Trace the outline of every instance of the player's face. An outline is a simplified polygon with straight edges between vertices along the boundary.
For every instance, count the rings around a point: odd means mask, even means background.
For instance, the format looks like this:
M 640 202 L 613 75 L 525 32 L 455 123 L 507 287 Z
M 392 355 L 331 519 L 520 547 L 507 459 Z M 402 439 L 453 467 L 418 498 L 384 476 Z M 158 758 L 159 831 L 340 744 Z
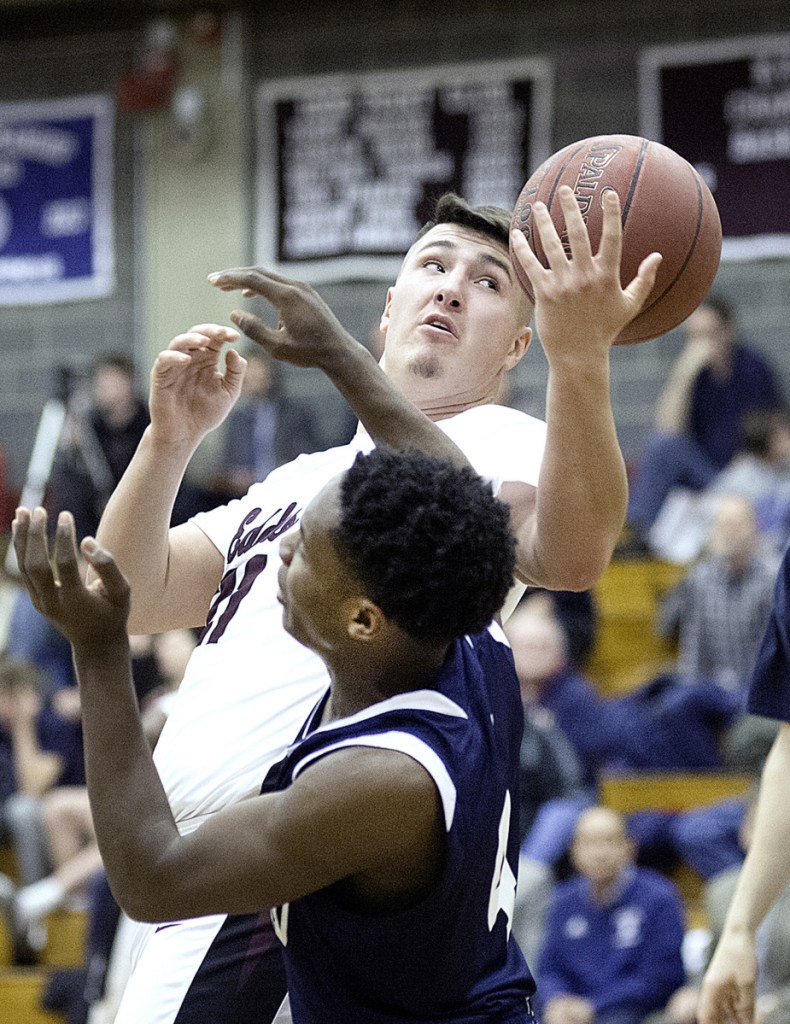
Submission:
M 330 533 L 339 521 L 339 481 L 330 481 L 305 509 L 298 528 L 284 536 L 280 544 L 281 567 L 278 574 L 279 598 L 283 606 L 283 623 L 286 630 L 300 642 L 325 657 L 345 639 L 344 600 L 358 589 L 337 553 Z
M 439 224 L 417 241 L 406 256 L 396 284 L 390 289 L 381 326 L 386 338 L 382 366 L 399 388 L 423 408 L 464 406 L 495 400 L 504 374 L 519 362 L 529 342 L 531 308 L 519 284 L 506 247 L 491 238 L 458 224 Z

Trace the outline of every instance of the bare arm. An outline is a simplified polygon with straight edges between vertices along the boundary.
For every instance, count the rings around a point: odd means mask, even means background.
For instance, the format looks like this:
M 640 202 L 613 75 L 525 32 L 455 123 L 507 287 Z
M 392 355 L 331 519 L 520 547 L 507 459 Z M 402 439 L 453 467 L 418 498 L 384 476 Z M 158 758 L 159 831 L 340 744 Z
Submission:
M 611 406 L 609 361 L 611 346 L 623 327 L 636 315 L 651 290 L 660 261 L 659 253 L 650 254 L 641 265 L 637 276 L 624 290 L 620 282 L 621 228 L 617 193 L 605 192 L 603 229 L 598 253 L 593 257 L 584 221 L 572 192 L 566 185 L 558 193 L 565 216 L 572 258 L 567 256 L 545 206 L 537 203 L 534 218 L 551 266 L 543 268 L 519 231 L 512 236 L 513 252 L 528 274 L 536 296 L 536 327 L 549 364 L 546 406 L 547 440 L 537 491 L 524 484 L 505 484 L 501 496 L 509 502 L 519 545 L 518 572 L 525 581 L 557 589 L 581 590 L 590 587 L 607 566 L 624 521 L 627 501 L 626 477 Z
M 223 557 L 198 527 L 188 524 L 170 530 L 170 519 L 176 495 L 191 456 L 207 433 L 221 423 L 239 395 L 246 362 L 232 349 L 228 349 L 224 374 L 219 367 L 220 352 L 227 343 L 238 338 L 236 330 L 204 323 L 175 338 L 157 358 L 151 373 L 150 398 L 151 421 L 134 456 L 104 511 L 97 534 L 99 541 L 113 550 L 132 587 L 133 596 L 129 625 L 133 633 L 153 633 L 175 628 L 202 625 L 223 568 Z
M 262 296 L 274 304 L 280 313 L 280 324 L 274 329 L 258 317 L 245 311 L 234 311 L 230 317 L 240 330 L 278 359 L 299 366 L 319 368 L 325 373 L 358 416 L 374 441 L 398 449 L 415 448 L 462 465 L 469 464 L 464 454 L 427 416 L 400 393 L 387 377 L 372 355 L 344 329 L 326 304 L 309 285 L 257 268 L 242 268 L 211 275 L 210 281 L 221 290 L 241 290 L 246 297 Z
M 29 689 L 21 689 L 14 692 L 14 715 L 10 729 L 12 740 L 14 766 L 20 793 L 27 795 L 38 797 L 56 783 L 63 769 L 63 759 L 56 753 L 42 749 L 39 742 L 37 730 L 37 718 L 41 710 L 41 700 L 38 694 Z
M 711 349 L 703 342 L 688 343 L 674 364 L 667 382 L 657 402 L 655 420 L 657 429 L 663 433 L 682 434 L 688 431 L 692 395 L 695 383 L 702 369 L 711 362 Z
M 753 1021 L 756 977 L 755 931 L 790 879 L 790 803 L 787 796 L 787 781 L 790 776 L 790 724 L 784 724 L 779 732 L 764 766 L 753 832 L 748 851 L 725 922 L 722 934 L 704 979 L 698 1017 L 700 1024 L 719 1024 L 730 1017 L 738 1024 L 749 1024 Z
M 54 550 L 59 583 L 55 581 L 48 557 L 45 512 L 20 510 L 14 524 L 14 541 L 22 575 L 36 606 L 71 641 L 83 696 L 86 769 L 94 826 L 109 880 L 121 905 L 136 919 L 169 920 L 221 912 L 252 913 L 293 900 L 345 878 L 356 879 L 366 890 L 409 893 L 432 882 L 443 844 L 441 806 L 436 788 L 428 773 L 408 756 L 392 751 L 360 749 L 337 752 L 305 770 L 287 790 L 247 800 L 218 813 L 188 836 L 180 837 L 142 729 L 132 684 L 126 623 L 129 599 L 128 585 L 109 554 L 89 538 L 81 546 L 97 577 L 88 587 L 82 583 L 77 566 L 73 521 L 67 512 L 59 517 Z

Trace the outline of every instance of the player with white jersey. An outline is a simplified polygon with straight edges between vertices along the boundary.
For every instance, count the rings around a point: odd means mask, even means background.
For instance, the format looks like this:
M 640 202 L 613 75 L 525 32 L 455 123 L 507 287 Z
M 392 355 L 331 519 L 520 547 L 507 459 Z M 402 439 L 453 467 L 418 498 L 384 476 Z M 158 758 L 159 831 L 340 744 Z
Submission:
M 168 525 L 173 499 L 191 455 L 206 433 L 222 420 L 239 393 L 244 361 L 228 349 L 224 374 L 217 368 L 220 352 L 236 332 L 204 324 L 175 339 L 152 370 L 151 425 L 103 517 L 98 540 L 112 551 L 132 584 L 131 630 L 144 633 L 207 623 L 156 756 L 182 832 L 201 824 L 219 809 L 249 794 L 295 733 L 326 677 L 316 660 L 294 648 L 282 633 L 273 596 L 270 540 L 296 524 L 306 503 L 332 474 L 346 468 L 357 449 L 384 442 L 400 448 L 425 445 L 424 419 L 437 420 L 508 504 L 518 543 L 516 574 L 519 581 L 575 590 L 590 586 L 608 562 L 625 517 L 626 483 L 609 396 L 609 352 L 613 340 L 642 304 L 653 283 L 659 257 L 649 257 L 626 290 L 619 284 L 620 224 L 617 197 L 607 192 L 602 247 L 592 255 L 582 217 L 570 190 L 560 190 L 573 259 L 569 259 L 544 207 L 535 213 L 551 266 L 543 269 L 520 236 L 513 239 L 514 257 L 508 252 L 508 214 L 469 206 L 453 197 L 439 205 L 437 219 L 413 245 L 388 296 L 382 326 L 386 341 L 381 367 L 339 325 L 311 289 L 253 268 L 213 276 L 216 286 L 265 296 L 276 304 L 282 320 L 275 330 L 248 313 L 233 313 L 234 323 L 278 358 L 324 370 L 368 428 L 348 446 L 282 467 L 239 502 L 171 530 Z M 223 923 L 220 918 L 145 930 L 119 1021 L 183 1022 L 193 983 L 222 988 L 220 967 L 197 977 L 201 962 L 230 962 L 242 948 L 247 979 L 252 971 L 247 953 L 271 941 L 250 930 L 226 955 L 210 947 Z M 529 273 L 536 296 L 536 324 L 549 365 L 545 428 L 528 417 L 495 405 L 503 376 L 519 362 L 529 344 L 531 311 L 512 268 L 515 257 Z M 413 405 L 413 419 L 393 418 L 393 403 L 404 395 Z M 236 985 L 238 961 L 229 976 Z

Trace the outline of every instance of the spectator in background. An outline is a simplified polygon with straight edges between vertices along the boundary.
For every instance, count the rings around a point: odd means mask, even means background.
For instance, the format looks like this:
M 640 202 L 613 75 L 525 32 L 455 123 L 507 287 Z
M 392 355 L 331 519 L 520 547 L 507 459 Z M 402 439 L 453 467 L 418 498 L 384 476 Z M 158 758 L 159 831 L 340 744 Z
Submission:
M 579 876 L 557 885 L 549 909 L 545 941 L 538 962 L 538 995 L 541 1001 L 543 1024 L 639 1024 L 647 1014 L 665 1005 L 671 994 L 683 984 L 685 978 L 681 952 L 684 927 L 682 902 L 672 882 L 655 873 L 635 866 L 635 849 L 622 815 L 597 805 L 583 812 L 576 826 L 571 857 Z
M 679 646 L 679 674 L 689 683 L 712 681 L 730 691 L 744 692 L 752 673 L 756 655 L 770 612 L 777 569 L 777 559 L 764 551 L 753 504 L 745 497 L 734 495 L 722 499 L 714 521 L 707 553 L 663 599 L 659 627 L 664 636 L 678 630 Z
M 657 404 L 654 435 L 648 440 L 633 481 L 629 503 L 628 520 L 635 541 L 645 545 L 648 532 L 672 488 L 679 486 L 698 491 L 708 486 L 719 471 L 729 463 L 741 444 L 745 416 L 755 410 L 780 408 L 783 404 L 780 389 L 773 371 L 762 356 L 738 340 L 733 310 L 723 298 L 710 294 L 685 323 L 687 344 L 671 370 L 670 376 Z
M 66 508 L 74 512 L 78 537 L 95 534 L 100 517 L 108 500 L 130 461 L 149 422 L 147 407 L 136 390 L 134 362 L 127 356 L 119 353 L 108 353 L 99 356 L 92 366 L 90 397 L 86 404 L 72 399 L 50 481 L 50 504 L 58 510 Z
M 582 671 L 595 643 L 598 626 L 598 615 L 593 592 L 589 590 L 577 592 L 567 591 L 553 591 L 535 587 L 528 589 L 519 605 L 556 618 L 562 626 L 566 639 L 568 663 L 574 670 Z
M 552 603 L 542 595 L 522 601 L 504 627 L 512 647 L 525 710 L 525 731 L 521 749 L 521 847 L 513 931 L 523 952 L 536 958 L 543 935 L 545 914 L 556 877 L 555 869 L 567 850 L 578 815 L 594 801 L 600 754 L 600 701 L 591 684 L 570 665 L 567 638 L 562 625 L 554 615 Z
M 314 415 L 308 407 L 297 399 L 282 393 L 278 368 L 273 360 L 262 348 L 245 352 L 247 364 L 241 397 L 228 416 L 224 429 L 224 442 L 217 487 L 230 497 L 238 497 L 244 494 L 255 481 L 264 479 L 274 469 L 296 458 L 299 454 L 317 451 L 322 445 Z
M 762 542 L 753 505 L 747 498 L 733 495 L 722 499 L 715 517 L 708 552 L 678 585 L 664 597 L 658 627 L 665 636 L 677 629 L 679 640 L 678 674 L 682 680 L 692 683 L 712 682 L 742 698 L 742 712 L 729 729 L 722 748 L 726 766 L 737 770 L 756 771 L 762 765 L 779 727 L 770 720 L 745 714 L 746 690 L 753 671 L 758 649 L 770 614 L 777 569 L 776 557 Z

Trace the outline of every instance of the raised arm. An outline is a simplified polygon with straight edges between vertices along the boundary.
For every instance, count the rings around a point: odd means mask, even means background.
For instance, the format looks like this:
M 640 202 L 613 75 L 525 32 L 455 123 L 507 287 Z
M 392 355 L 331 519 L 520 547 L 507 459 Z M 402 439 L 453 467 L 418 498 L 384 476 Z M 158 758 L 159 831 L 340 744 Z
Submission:
M 711 363 L 712 353 L 710 347 L 703 341 L 695 340 L 688 343 L 673 365 L 668 379 L 657 402 L 655 419 L 656 427 L 661 432 L 671 434 L 682 434 L 688 431 L 693 391 L 700 372 Z
M 128 585 L 109 554 L 89 538 L 82 542 L 82 551 L 97 576 L 89 586 L 82 583 L 77 566 L 73 520 L 67 512 L 59 516 L 54 551 L 59 583 L 55 582 L 47 551 L 45 511 L 20 509 L 14 523 L 14 541 L 22 575 L 37 608 L 71 641 L 83 698 L 86 771 L 92 813 L 104 865 L 116 898 L 132 917 L 155 922 L 216 913 L 250 913 L 263 911 L 323 888 L 340 879 L 364 874 L 366 887 L 379 886 L 386 892 L 414 892 L 428 886 L 441 859 L 443 818 L 439 794 L 429 774 L 411 758 L 395 751 L 359 749 L 337 752 L 302 773 L 285 791 L 244 801 L 214 815 L 193 833 L 180 837 L 142 729 L 132 683 L 126 622 L 129 599 Z
M 580 590 L 589 588 L 606 568 L 623 525 L 628 498 L 624 462 L 617 438 L 610 395 L 610 349 L 619 332 L 635 316 L 651 291 L 661 257 L 655 252 L 642 261 L 637 277 L 624 289 L 620 283 L 621 228 L 618 196 L 612 191 L 603 194 L 604 218 L 599 252 L 593 256 L 584 221 L 571 189 L 565 185 L 559 192 L 570 246 L 570 259 L 543 203 L 535 206 L 536 223 L 550 265 L 547 270 L 538 261 L 520 231 L 512 235 L 513 252 L 530 278 L 536 298 L 535 325 L 549 365 L 546 405 L 547 439 L 537 490 L 515 483 L 505 484 L 501 495 L 510 505 L 519 544 L 519 572 L 524 580 L 554 589 Z
M 790 724 L 783 724 L 764 766 L 752 837 L 720 939 L 704 978 L 698 1016 L 699 1024 L 718 1024 L 731 1019 L 737 1024 L 751 1024 L 754 1018 L 754 1006 L 757 971 L 755 935 L 757 928 L 790 879 L 790 802 L 787 797 L 787 781 L 790 776 Z
M 241 331 L 276 358 L 294 365 L 321 369 L 351 406 L 375 442 L 398 449 L 417 448 L 431 455 L 448 459 L 460 465 L 467 465 L 468 461 L 463 453 L 427 416 L 397 390 L 368 350 L 348 333 L 313 288 L 306 284 L 257 268 L 241 268 L 210 275 L 210 282 L 222 290 L 242 290 L 245 297 L 262 296 L 276 307 L 280 315 L 279 325 L 274 329 L 259 317 L 244 311 L 233 311 L 231 318 Z
M 175 338 L 157 358 L 151 373 L 150 396 L 151 421 L 131 462 L 106 507 L 97 534 L 100 543 L 112 549 L 133 590 L 129 627 L 133 633 L 143 634 L 202 625 L 223 569 L 223 557 L 200 529 L 188 523 L 170 530 L 170 519 L 177 492 L 190 459 L 204 437 L 224 419 L 240 392 L 245 362 L 232 348 L 227 350 L 224 373 L 220 367 L 220 353 L 227 343 L 239 338 L 235 329 L 204 323 Z

